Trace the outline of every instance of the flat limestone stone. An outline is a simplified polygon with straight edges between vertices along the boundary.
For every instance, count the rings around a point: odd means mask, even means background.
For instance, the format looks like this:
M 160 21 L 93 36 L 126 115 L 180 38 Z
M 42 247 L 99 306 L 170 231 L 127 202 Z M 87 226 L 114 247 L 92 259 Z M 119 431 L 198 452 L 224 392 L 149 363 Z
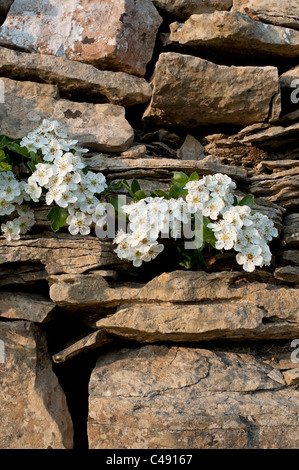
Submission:
M 190 128 L 206 125 L 219 124 L 232 124 L 246 126 L 258 122 L 266 121 L 271 114 L 271 120 L 278 120 L 281 109 L 278 71 L 276 67 L 258 67 L 254 66 L 244 67 L 218 65 L 197 57 L 171 52 L 160 54 L 152 81 L 153 87 L 153 93 L 151 101 L 143 116 L 144 123 L 155 125 L 172 125 Z M 271 105 L 274 100 L 275 106 Z
M 151 0 L 141 0 L 137 2 L 133 0 L 66 0 L 62 2 L 58 0 L 15 0 L 0 31 L 0 44 L 25 51 L 53 55 L 91 64 L 100 68 L 118 70 L 142 76 L 145 74 L 146 66 L 152 56 L 156 38 L 156 34 L 162 20 Z
M 128 106 L 144 103 L 150 100 L 152 92 L 151 87 L 146 80 L 123 72 L 118 72 L 99 70 L 92 65 L 75 62 L 66 58 L 43 54 L 35 53 L 28 53 L 17 51 L 0 46 L 0 75 L 3 77 L 19 79 L 24 78 L 25 80 L 40 81 L 58 86 L 59 90 L 72 97 L 83 95 L 87 96 L 89 101 L 93 99 L 104 102 L 108 102 L 119 105 Z
M 1 429 L 0 442 L 0 449 L 71 449 L 73 445 L 73 427 L 65 396 L 53 371 L 48 352 L 45 332 L 37 325 L 31 322 L 23 321 L 1 321 L 0 326 L 1 351 L 0 358 L 0 397 L 1 401 L 0 414 Z
M 80 145 L 102 151 L 124 151 L 130 146 L 134 138 L 134 131 L 125 118 L 125 109 L 120 106 L 109 104 L 96 104 L 80 102 L 74 102 L 67 100 L 59 99 L 58 88 L 53 85 L 43 84 L 27 81 L 17 81 L 6 78 L 2 78 L 5 99 L 0 108 L 0 132 L 15 139 L 22 138 L 40 125 L 43 119 L 55 119 L 62 122 L 71 139 L 77 139 Z
M 266 23 L 274 24 L 284 26 L 287 28 L 299 29 L 299 6 L 297 0 L 233 0 L 233 11 L 244 11 L 251 15 L 255 20 L 259 20 Z
M 169 347 L 162 345 L 141 346 L 131 347 L 114 350 L 101 354 L 92 373 L 89 388 L 88 438 L 90 449 L 243 449 L 298 448 L 299 442 L 298 430 L 299 420 L 298 408 L 299 404 L 299 392 L 295 389 L 290 389 L 269 376 L 273 370 L 272 366 L 265 363 L 252 354 L 239 353 L 183 347 Z
M 256 57 L 266 57 L 297 58 L 299 54 L 299 31 L 289 29 L 286 34 L 286 28 L 278 26 L 270 25 L 253 20 L 248 14 L 234 11 L 217 11 L 211 14 L 193 15 L 183 24 L 177 22 L 170 25 L 170 40 L 185 46 L 214 49 L 219 53 L 222 51 L 244 55 L 245 54 Z

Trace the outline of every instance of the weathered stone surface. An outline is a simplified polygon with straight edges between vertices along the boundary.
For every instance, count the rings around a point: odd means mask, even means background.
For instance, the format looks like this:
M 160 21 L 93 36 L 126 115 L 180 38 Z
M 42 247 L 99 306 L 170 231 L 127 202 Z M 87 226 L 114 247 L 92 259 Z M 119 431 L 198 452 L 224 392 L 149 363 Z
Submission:
M 0 322 L 0 337 L 4 344 L 5 351 L 4 362 L 0 364 L 0 396 L 1 400 L 0 417 L 1 426 L 0 449 L 49 449 L 72 448 L 73 442 L 73 434 L 72 423 L 64 394 L 52 369 L 52 365 L 47 352 L 47 346 L 45 334 L 40 327 L 30 322 L 17 321 L 11 322 Z
M 94 312 L 93 323 L 97 316 L 101 319 L 91 325 L 117 337 L 145 342 L 166 341 L 198 341 L 227 338 L 236 339 L 295 338 L 299 331 L 299 291 L 275 284 L 275 279 L 267 273 L 260 272 L 251 277 L 241 272 L 230 273 L 226 272 L 212 273 L 176 271 L 158 276 L 145 285 L 127 284 L 123 283 L 116 287 L 110 287 L 107 281 L 96 275 L 66 275 L 50 276 L 50 296 L 54 303 L 66 309 Z M 118 307 L 116 314 L 103 318 L 103 308 Z
M 91 65 L 75 62 L 66 58 L 43 54 L 22 52 L 2 47 L 0 47 L 0 73 L 2 77 L 31 80 L 57 85 L 60 91 L 71 97 L 86 96 L 89 101 L 95 100 L 105 102 L 109 102 L 117 105 L 130 106 L 146 102 L 150 100 L 152 92 L 151 86 L 144 79 L 122 72 L 115 72 L 99 70 Z
M 221 66 L 197 57 L 170 52 L 160 54 L 153 79 L 153 94 L 150 104 L 144 114 L 143 118 L 146 123 L 158 125 L 176 125 L 190 128 L 202 125 L 223 124 L 249 125 L 261 121 L 266 121 L 272 113 L 271 120 L 277 120 L 280 113 L 280 96 L 278 74 L 276 67 L 249 67 Z M 272 110 L 272 101 L 276 101 L 274 116 Z
M 285 28 L 277 26 L 269 25 L 255 21 L 247 14 L 236 12 L 217 11 L 211 14 L 193 15 L 183 24 L 177 22 L 170 25 L 170 40 L 186 46 L 214 49 L 218 52 L 223 51 L 231 53 L 254 55 L 256 57 L 273 57 L 294 58 L 298 57 L 299 51 L 299 31 L 288 29 L 287 34 Z
M 70 308 L 78 306 L 93 307 L 112 307 L 135 302 L 147 303 L 160 302 L 189 303 L 206 301 L 233 300 L 242 299 L 258 290 L 271 290 L 272 284 L 276 282 L 272 275 L 264 271 L 257 271 L 251 275 L 245 272 L 221 272 L 217 273 L 191 272 L 177 270 L 169 273 L 165 273 L 155 278 L 146 284 L 123 283 L 116 287 L 110 287 L 108 282 L 96 274 L 72 275 L 66 274 L 50 276 L 50 296 L 53 302 L 64 308 Z
M 141 0 L 137 3 L 133 0 L 103 0 L 99 2 L 95 0 L 67 0 L 63 2 L 46 0 L 15 0 L 7 18 L 0 31 L 0 44 L 21 49 L 26 51 L 50 54 L 96 65 L 101 68 L 105 68 L 123 71 L 139 75 L 144 75 L 146 66 L 151 58 L 158 28 L 163 21 L 150 0 Z
M 271 175 L 262 173 L 257 176 L 254 176 L 249 179 L 250 185 L 249 187 L 251 192 L 255 195 L 269 197 L 270 201 L 277 203 L 282 206 L 287 208 L 290 207 L 298 207 L 299 195 L 299 185 L 298 183 L 299 167 L 295 167 L 290 169 L 274 172 Z
M 299 383 L 299 368 L 294 368 L 294 369 L 283 372 L 283 375 L 287 384 L 290 385 L 295 385 Z
M 121 172 L 134 169 L 139 170 L 159 170 L 166 169 L 170 171 L 183 171 L 187 173 L 191 173 L 195 171 L 203 175 L 207 174 L 224 173 L 236 180 L 245 180 L 247 177 L 247 172 L 245 168 L 243 168 L 231 165 L 223 165 L 216 157 L 209 155 L 200 161 L 190 160 L 182 160 L 166 158 L 144 158 L 140 159 L 106 158 L 101 155 L 96 155 L 91 158 L 86 158 L 86 163 L 94 170 L 98 171 Z
M 146 146 L 141 144 L 142 145 L 136 145 L 131 147 L 126 151 L 121 153 L 121 157 L 130 159 L 133 158 L 139 158 L 145 156 L 147 152 Z
M 287 250 L 282 253 L 282 259 L 287 263 L 291 265 L 294 265 L 299 266 L 299 250 Z
M 83 352 L 92 350 L 93 349 L 98 348 L 107 344 L 113 341 L 113 339 L 109 337 L 104 331 L 97 331 L 90 334 L 77 341 L 70 346 L 52 356 L 53 361 L 56 363 L 61 363 Z
M 11 285 L 29 285 L 47 279 L 48 275 L 42 264 L 38 263 L 34 263 L 30 264 L 21 262 L 22 263 L 10 263 L 7 265 L 2 265 L 0 272 L 0 287 Z M 1 238 L 0 243 L 1 245 Z
M 42 323 L 50 320 L 55 305 L 47 299 L 37 294 L 29 294 L 13 292 L 0 292 L 0 318 L 11 319 L 15 320 L 19 319 L 34 322 Z
M 265 290 L 265 295 L 260 293 L 246 296 L 242 300 L 232 301 L 228 303 L 216 301 L 197 305 L 187 303 L 183 304 L 164 305 L 158 304 L 139 304 L 121 308 L 113 315 L 98 321 L 95 326 L 103 329 L 108 333 L 120 338 L 152 343 L 160 341 L 205 341 L 217 339 L 272 339 L 296 337 L 299 332 L 299 292 L 295 290 L 278 289 L 278 290 Z M 289 305 L 288 310 L 292 319 L 290 324 L 284 307 L 282 308 L 283 297 L 288 298 L 293 294 L 296 300 Z M 270 305 L 271 301 L 280 303 L 281 307 L 275 309 L 275 315 Z
M 274 147 L 294 141 L 298 139 L 299 127 L 299 122 L 290 126 L 285 127 L 281 126 L 273 126 L 269 128 L 250 135 L 245 136 L 241 141 L 242 143 L 247 144 L 257 145 L 270 146 Z
M 299 285 L 299 266 L 284 266 L 276 269 L 274 273 L 275 278 L 287 282 L 294 283 Z
M 280 76 L 280 86 L 283 88 L 298 88 L 299 86 L 299 66 L 297 66 L 293 68 L 284 73 Z
M 113 251 L 113 247 L 110 242 L 90 236 L 83 237 L 60 233 L 61 234 L 45 233 L 33 237 L 25 236 L 20 240 L 16 241 L 8 241 L 0 237 L 0 265 L 11 262 L 20 262 L 27 263 L 29 260 L 31 263 L 38 262 L 44 264 L 48 274 L 69 273 L 83 273 L 90 270 L 112 265 L 121 266 L 121 261 Z
M 297 448 L 299 444 L 298 430 L 299 418 L 298 414 L 299 392 L 293 389 L 288 389 L 267 375 L 274 369 L 250 354 L 239 354 L 220 351 L 215 352 L 202 349 L 159 346 L 147 346 L 109 352 L 100 356 L 91 377 L 89 388 L 89 402 L 88 435 L 90 448 L 130 449 L 135 448 L 157 449 L 220 448 Z
M 299 213 L 294 213 L 286 216 L 283 221 L 284 227 L 283 232 L 284 230 L 284 235 L 281 244 L 282 247 L 293 248 L 299 247 Z
M 172 15 L 182 19 L 186 19 L 194 14 L 211 13 L 217 10 L 227 10 L 233 5 L 233 0 L 153 0 L 153 3 L 159 8 L 167 12 Z
M 97 104 L 73 102 L 68 100 L 59 99 L 58 90 L 56 86 L 23 81 L 23 82 L 3 78 L 5 101 L 0 108 L 1 133 L 16 139 L 21 138 L 34 129 L 45 119 L 56 119 L 61 121 L 66 129 L 70 138 L 79 140 L 80 144 L 101 151 L 124 151 L 133 143 L 134 136 L 133 130 L 125 118 L 125 111 L 123 107 L 109 104 Z
M 297 0 L 247 0 L 234 0 L 232 11 L 247 11 L 258 20 L 260 20 L 266 23 L 270 23 L 283 26 L 290 28 L 299 29 L 299 6 Z
M 205 149 L 198 140 L 193 137 L 192 135 L 188 134 L 183 144 L 179 150 L 177 152 L 178 158 L 182 159 L 183 160 L 202 160 L 205 156 Z

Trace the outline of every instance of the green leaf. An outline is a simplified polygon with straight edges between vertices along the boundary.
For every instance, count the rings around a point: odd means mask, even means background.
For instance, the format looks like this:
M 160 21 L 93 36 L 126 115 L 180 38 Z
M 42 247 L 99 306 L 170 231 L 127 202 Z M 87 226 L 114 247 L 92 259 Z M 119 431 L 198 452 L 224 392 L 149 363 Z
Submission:
M 252 194 L 248 194 L 240 201 L 238 205 L 242 206 L 246 205 L 252 208 L 254 204 L 254 196 Z
M 36 166 L 34 162 L 33 161 L 30 161 L 26 162 L 26 163 L 31 172 L 34 173 L 36 170 Z
M 32 158 L 29 151 L 26 147 L 22 147 L 16 142 L 11 142 L 7 144 L 7 148 L 11 151 L 24 157 L 30 159 Z
M 175 186 L 170 187 L 169 196 L 176 199 L 180 197 L 178 196 L 187 195 L 189 190 L 183 189 L 183 187 Z
M 141 190 L 141 188 L 139 182 L 135 179 L 133 179 L 131 186 L 131 190 L 133 194 L 134 194 Z
M 145 191 L 139 190 L 135 192 L 134 197 L 134 201 L 137 202 L 142 199 L 145 199 L 147 197 L 145 193 L 143 192 Z
M 176 186 L 181 187 L 183 188 L 187 183 L 189 179 L 187 175 L 185 173 L 181 172 L 175 172 L 173 177 L 171 180 L 172 184 Z
M 235 206 L 239 205 L 239 201 L 238 197 L 234 195 L 234 199 L 233 206 Z
M 88 165 L 86 166 L 82 169 L 83 174 L 86 175 L 88 172 L 90 168 L 90 166 Z
M 197 172 L 194 172 L 190 175 L 189 180 L 190 181 L 195 181 L 199 180 L 199 176 Z
M 3 135 L 0 135 L 0 147 L 1 151 L 4 147 L 6 147 L 8 143 L 12 141 L 12 139 L 7 136 Z
M 8 163 L 4 161 L 0 161 L 0 172 L 7 171 L 13 170 L 12 169 L 12 165 L 11 165 Z
M 132 197 L 134 197 L 134 193 L 133 195 L 131 188 L 129 184 L 126 180 L 123 180 L 122 183 L 123 185 L 127 190 Z
M 52 221 L 51 227 L 54 232 L 57 232 L 66 222 L 68 215 L 68 213 L 66 209 L 59 207 L 53 207 L 49 212 L 46 219 Z
M 123 183 L 121 181 L 115 182 L 117 183 L 112 183 L 112 181 L 109 181 L 108 184 L 108 189 L 111 190 L 117 190 L 121 188 Z
M 153 192 L 154 196 L 160 197 L 164 197 L 165 199 L 169 199 L 169 195 L 165 192 L 161 190 L 156 190 Z

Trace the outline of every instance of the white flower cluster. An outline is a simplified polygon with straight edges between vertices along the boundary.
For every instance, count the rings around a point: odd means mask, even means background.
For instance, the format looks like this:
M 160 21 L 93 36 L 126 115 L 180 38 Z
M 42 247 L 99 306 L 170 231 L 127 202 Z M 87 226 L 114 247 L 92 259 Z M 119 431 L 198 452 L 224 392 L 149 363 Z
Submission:
M 50 121 L 44 120 L 41 126 L 22 140 L 20 146 L 26 146 L 28 150 L 42 153 L 43 162 L 36 165 L 36 171 L 29 177 L 24 190 L 34 202 L 38 201 L 42 194 L 42 188 L 46 193 L 45 198 L 47 206 L 54 203 L 68 211 L 67 223 L 69 227 L 69 232 L 73 235 L 79 234 L 86 235 L 90 233 L 90 227 L 93 222 L 102 227 L 106 219 L 105 205 L 97 198 L 107 187 L 106 180 L 103 174 L 90 171 L 83 171 L 86 166 L 81 155 L 89 150 L 78 147 L 76 140 L 66 140 L 67 134 L 57 121 Z
M 239 265 L 243 265 L 244 270 L 250 272 L 254 271 L 256 266 L 261 267 L 265 265 L 270 265 L 271 257 L 271 253 L 267 243 L 277 236 L 278 232 L 273 223 L 267 216 L 257 212 L 253 214 L 249 206 L 234 206 L 226 209 L 223 214 L 223 218 L 220 222 L 208 224 L 208 228 L 212 228 L 217 241 L 214 248 L 228 250 L 233 249 L 238 252 L 236 259 Z
M 235 249 L 238 253 L 236 257 L 238 263 L 247 271 L 253 271 L 256 266 L 270 265 L 271 253 L 267 243 L 279 234 L 272 221 L 265 215 L 258 213 L 253 213 L 248 205 L 234 206 L 234 196 L 233 191 L 236 187 L 235 183 L 228 176 L 221 174 L 216 174 L 212 176 L 206 176 L 199 180 L 193 180 L 188 182 L 185 187 L 188 191 L 185 199 L 167 199 L 160 197 L 143 199 L 138 202 L 123 206 L 122 211 L 129 215 L 129 234 L 120 230 L 114 241 L 118 245 L 115 251 L 120 258 L 132 261 L 134 266 L 140 266 L 143 261 L 149 261 L 157 256 L 163 250 L 164 246 L 158 243 L 158 237 L 162 234 L 170 234 L 175 239 L 181 232 L 182 225 L 188 223 L 188 216 L 195 214 L 202 215 L 213 221 L 206 226 L 213 230 L 216 240 L 215 248 L 219 250 L 226 250 Z
M 189 191 L 186 200 L 194 212 L 199 210 L 205 216 L 217 222 L 215 223 L 210 223 L 206 226 L 213 230 L 216 240 L 215 248 L 219 250 L 229 250 L 233 249 L 238 252 L 236 259 L 238 264 L 242 265 L 244 270 L 250 272 L 254 271 L 256 266 L 261 267 L 265 265 L 269 265 L 271 260 L 271 253 L 267 243 L 277 236 L 278 232 L 273 223 L 267 216 L 257 212 L 252 214 L 251 208 L 247 206 L 233 206 L 234 198 L 232 191 L 236 186 L 228 176 L 220 174 L 216 174 L 212 176 L 207 176 L 197 181 L 189 181 L 185 187 Z
M 1 231 L 7 240 L 17 240 L 20 238 L 20 234 L 26 233 L 34 224 L 34 212 L 28 205 L 22 203 L 30 199 L 25 191 L 25 182 L 19 182 L 16 178 L 12 171 L 0 172 L 0 217 L 11 219 L 1 224 Z
M 186 203 L 182 198 L 166 200 L 162 197 L 149 197 L 122 207 L 123 212 L 129 215 L 129 233 L 119 231 L 114 241 L 118 246 L 115 251 L 119 258 L 126 259 L 133 262 L 133 266 L 141 266 L 143 261 L 150 261 L 156 257 L 164 248 L 164 244 L 159 244 L 157 240 L 160 234 L 169 234 L 169 230 L 174 239 L 181 233 L 181 227 L 182 223 L 187 223 L 186 208 Z

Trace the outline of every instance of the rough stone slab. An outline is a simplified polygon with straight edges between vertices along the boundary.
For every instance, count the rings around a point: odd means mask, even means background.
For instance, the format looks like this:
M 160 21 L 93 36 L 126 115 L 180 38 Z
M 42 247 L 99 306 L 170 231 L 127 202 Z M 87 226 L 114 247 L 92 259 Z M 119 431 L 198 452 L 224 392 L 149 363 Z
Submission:
M 118 70 L 143 76 L 145 72 L 147 64 L 151 59 L 155 43 L 157 31 L 162 21 L 160 16 L 150 0 L 140 0 L 136 2 L 132 0 L 100 0 L 66 0 L 62 2 L 58 0 L 15 0 L 6 20 L 3 25 L 0 32 L 0 44 L 30 52 L 36 52 L 64 57 L 73 60 L 92 64 L 100 68 Z
M 177 17 L 182 19 L 186 19 L 194 14 L 211 13 L 217 10 L 227 10 L 233 5 L 233 0 L 180 0 L 153 0 L 154 5 L 158 8 L 165 11 L 170 14 Z
M 273 368 L 249 354 L 239 354 L 228 352 L 215 352 L 202 349 L 159 346 L 145 346 L 109 352 L 100 356 L 91 377 L 89 388 L 89 401 L 88 434 L 90 448 L 113 449 L 154 449 L 263 448 L 298 448 L 299 442 L 298 430 L 299 418 L 299 391 L 285 387 L 268 376 Z
M 285 306 L 281 311 L 275 310 L 275 316 L 270 304 L 262 295 L 250 295 L 243 300 L 224 302 L 206 302 L 196 305 L 187 303 L 183 304 L 164 305 L 158 304 L 136 304 L 131 306 L 120 308 L 116 314 L 100 320 L 96 323 L 97 327 L 119 338 L 133 340 L 140 342 L 151 343 L 162 341 L 193 342 L 226 339 L 280 339 L 294 337 L 299 334 L 299 293 L 291 290 L 290 295 L 294 294 L 298 307 L 293 301 L 289 308 L 292 321 L 288 323 L 288 315 L 284 313 Z M 266 291 L 269 300 L 277 301 L 282 305 L 282 300 L 285 295 L 289 300 L 289 292 L 284 288 L 283 291 Z
M 257 0 L 234 0 L 232 11 L 248 11 L 256 20 L 260 20 L 263 22 L 284 26 L 290 28 L 299 29 L 299 6 L 297 0 Z
M 55 306 L 52 302 L 40 295 L 36 294 L 29 294 L 13 292 L 0 292 L 0 318 L 16 320 L 28 320 L 32 322 L 42 323 L 47 322 L 51 319 L 51 315 Z
M 99 171 L 106 171 L 113 172 L 126 171 L 134 169 L 147 170 L 160 170 L 165 169 L 171 171 L 184 171 L 188 173 L 191 173 L 195 171 L 202 175 L 220 173 L 226 174 L 236 180 L 246 180 L 247 176 L 247 170 L 244 168 L 231 165 L 223 165 L 218 158 L 210 155 L 198 161 L 192 160 L 182 160 L 166 158 L 144 158 L 140 159 L 108 158 L 101 155 L 97 155 L 86 159 L 86 163 L 94 170 Z
M 47 279 L 48 275 L 42 264 L 37 263 L 29 264 L 21 262 L 22 263 L 10 263 L 7 265 L 2 265 L 0 271 L 0 287 L 16 285 L 30 285 L 38 282 Z M 2 240 L 0 238 L 0 245 Z
M 296 368 L 283 372 L 283 375 L 287 384 L 290 385 L 295 385 L 299 383 L 299 368 Z
M 286 29 L 282 27 L 270 25 L 253 20 L 248 14 L 237 12 L 217 11 L 211 14 L 193 15 L 183 24 L 177 22 L 170 25 L 170 40 L 185 46 L 217 49 L 218 54 L 222 51 L 244 55 L 248 54 L 257 57 L 268 57 L 297 58 L 299 54 L 299 32 L 295 30 L 289 30 L 286 34 Z
M 2 47 L 0 47 L 0 76 L 5 77 L 19 79 L 21 78 L 34 81 L 41 81 L 45 83 L 57 85 L 60 91 L 65 93 L 69 96 L 77 97 L 81 95 L 88 97 L 88 101 L 95 100 L 119 105 L 128 106 L 144 103 L 150 100 L 152 92 L 151 86 L 144 79 L 122 72 L 116 72 L 99 70 L 91 65 L 75 62 L 66 58 L 43 54 L 22 52 Z
M 271 201 L 280 205 L 286 208 L 298 207 L 299 189 L 298 179 L 299 169 L 296 165 L 294 168 L 274 172 L 270 175 L 261 173 L 261 174 L 250 178 L 250 184 L 249 189 L 252 194 L 260 196 L 267 196 Z
M 245 137 L 240 141 L 245 144 L 251 144 L 255 145 L 258 144 L 270 145 L 274 145 L 277 140 L 279 145 L 280 141 L 285 142 L 289 140 L 294 140 L 298 138 L 299 128 L 299 122 L 287 127 L 279 126 L 274 126 L 251 135 Z
M 0 415 L 1 428 L 0 443 L 0 449 L 71 449 L 73 445 L 73 427 L 65 396 L 53 371 L 51 362 L 48 355 L 46 337 L 40 326 L 36 325 L 31 322 L 16 321 L 12 322 L 0 322 L 0 337 L 4 344 L 4 362 L 0 362 L 0 396 L 1 400 Z
M 83 352 L 89 351 L 93 349 L 101 347 L 113 341 L 113 339 L 108 337 L 104 331 L 97 331 L 90 334 L 77 341 L 70 346 L 52 356 L 53 361 L 56 363 L 61 363 Z
M 299 266 L 284 266 L 276 269 L 274 273 L 275 278 L 286 282 L 294 283 L 299 285 Z
M 282 259 L 289 264 L 299 266 L 299 250 L 289 250 L 282 252 Z
M 8 241 L 0 237 L 0 265 L 13 262 L 31 263 L 38 262 L 44 264 L 48 274 L 69 273 L 83 273 L 90 270 L 112 265 L 121 266 L 122 262 L 113 251 L 113 247 L 110 242 L 101 240 L 96 237 L 88 236 L 73 236 L 69 234 L 55 234 L 45 233 L 33 236 L 24 236 L 21 240 L 15 241 Z
M 1 81 L 4 85 L 5 101 L 0 108 L 0 115 L 1 133 L 16 139 L 22 138 L 41 124 L 43 119 L 56 119 L 62 122 L 67 131 L 70 138 L 79 140 L 80 145 L 100 151 L 115 152 L 126 150 L 134 140 L 134 131 L 125 118 L 125 109 L 120 106 L 109 104 L 93 104 L 59 99 L 58 89 L 55 85 L 42 84 L 26 81 L 17 81 L 2 77 Z
M 197 139 L 192 136 L 193 135 L 188 134 L 183 144 L 177 152 L 178 158 L 182 159 L 183 160 L 201 160 L 205 158 L 205 149 Z
M 278 119 L 281 110 L 278 72 L 276 67 L 229 67 L 215 64 L 197 57 L 171 52 L 160 54 L 152 81 L 153 85 L 153 94 L 150 104 L 144 114 L 143 118 L 145 123 L 157 125 L 174 125 L 190 128 L 203 125 L 220 124 L 232 124 L 245 126 L 270 119 L 274 121 Z M 275 112 L 271 105 L 275 101 Z

